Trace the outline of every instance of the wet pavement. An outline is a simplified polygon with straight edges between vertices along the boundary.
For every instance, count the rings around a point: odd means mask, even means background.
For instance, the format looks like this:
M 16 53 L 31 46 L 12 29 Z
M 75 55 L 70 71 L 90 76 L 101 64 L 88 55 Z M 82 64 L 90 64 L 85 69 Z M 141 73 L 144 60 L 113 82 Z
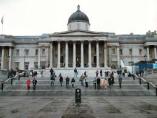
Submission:
M 34 97 L 30 96 L 29 97 L 25 96 L 12 96 L 10 97 L 0 97 L 0 118 L 140 118 L 138 117 L 145 118 L 157 118 L 157 97 L 155 96 L 142 96 L 138 97 L 134 96 L 133 97 L 127 96 L 110 96 L 105 97 L 101 96 L 86 96 L 82 97 L 82 102 L 80 106 L 76 106 L 74 102 L 74 97 L 70 96 L 56 96 L 58 97 L 52 96 L 48 96 L 42 97 L 38 96 Z

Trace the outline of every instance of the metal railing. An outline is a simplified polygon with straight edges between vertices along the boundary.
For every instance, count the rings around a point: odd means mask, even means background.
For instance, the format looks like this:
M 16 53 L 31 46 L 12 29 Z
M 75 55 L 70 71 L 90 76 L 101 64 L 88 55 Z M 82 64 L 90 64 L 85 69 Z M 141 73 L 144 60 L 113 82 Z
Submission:
M 153 84 L 153 83 L 148 81 L 143 78 L 136 75 L 134 76 L 139 80 L 139 84 L 142 85 L 149 90 L 153 90 L 151 91 L 155 92 L 156 97 L 157 95 L 157 85 Z

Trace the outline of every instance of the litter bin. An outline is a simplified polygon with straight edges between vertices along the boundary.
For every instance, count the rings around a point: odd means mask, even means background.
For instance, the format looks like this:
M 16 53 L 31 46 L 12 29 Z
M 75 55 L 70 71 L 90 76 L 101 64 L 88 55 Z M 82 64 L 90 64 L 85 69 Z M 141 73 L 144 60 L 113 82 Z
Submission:
M 80 88 L 76 88 L 75 91 L 75 103 L 77 104 L 81 103 L 81 89 Z

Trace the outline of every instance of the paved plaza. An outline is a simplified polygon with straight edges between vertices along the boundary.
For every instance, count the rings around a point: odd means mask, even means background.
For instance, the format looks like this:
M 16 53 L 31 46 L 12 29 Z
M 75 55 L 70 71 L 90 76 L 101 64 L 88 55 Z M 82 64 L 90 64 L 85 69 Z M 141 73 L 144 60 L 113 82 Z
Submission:
M 5 87 L 3 91 L 0 92 L 0 118 L 140 118 L 138 117 L 145 118 L 157 118 L 157 98 L 155 95 L 155 91 L 151 90 L 147 90 L 146 84 L 140 85 L 138 79 L 133 80 L 132 78 L 124 78 L 121 90 L 119 87 L 117 78 L 115 78 L 115 83 L 110 90 L 109 88 L 106 89 L 94 89 L 92 78 L 89 78 L 88 82 L 89 84 L 88 88 L 81 86 L 78 78 L 75 84 L 75 88 L 74 89 L 69 85 L 68 89 L 65 85 L 65 81 L 63 82 L 63 86 L 61 87 L 57 78 L 54 86 L 50 86 L 50 78 L 43 77 L 45 78 L 37 78 L 38 82 L 36 91 L 32 90 L 32 85 L 31 90 L 27 91 L 25 81 L 28 78 L 23 78 L 19 81 L 14 81 L 12 86 L 8 83 Z M 78 107 L 75 103 L 75 89 L 76 88 L 81 88 L 82 92 L 82 102 Z
M 80 106 L 76 107 L 74 103 L 74 96 L 61 96 L 53 97 L 47 96 L 43 97 L 39 96 L 35 97 L 25 97 L 27 96 L 18 97 L 13 96 L 11 97 L 0 97 L 0 118 L 141 118 L 157 118 L 157 98 L 152 96 L 146 97 L 145 96 L 139 97 L 122 96 L 118 97 L 114 96 L 114 97 L 92 96 L 86 96 L 82 97 L 82 102 Z

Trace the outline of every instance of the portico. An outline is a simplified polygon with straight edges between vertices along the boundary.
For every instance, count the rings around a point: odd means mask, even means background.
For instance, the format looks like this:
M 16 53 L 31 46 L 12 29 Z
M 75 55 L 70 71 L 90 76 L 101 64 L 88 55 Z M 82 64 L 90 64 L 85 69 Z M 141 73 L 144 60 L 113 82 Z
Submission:
M 106 42 L 102 42 L 101 40 L 101 46 L 99 41 L 95 42 L 96 41 L 60 41 L 58 42 L 50 43 L 50 66 L 54 68 L 76 68 L 74 67 L 81 68 L 91 68 L 95 67 L 96 68 L 103 67 L 107 67 L 107 46 Z M 104 52 L 103 50 L 101 54 L 100 52 L 100 48 L 103 48 Z M 57 54 L 55 53 L 52 52 L 57 52 Z

